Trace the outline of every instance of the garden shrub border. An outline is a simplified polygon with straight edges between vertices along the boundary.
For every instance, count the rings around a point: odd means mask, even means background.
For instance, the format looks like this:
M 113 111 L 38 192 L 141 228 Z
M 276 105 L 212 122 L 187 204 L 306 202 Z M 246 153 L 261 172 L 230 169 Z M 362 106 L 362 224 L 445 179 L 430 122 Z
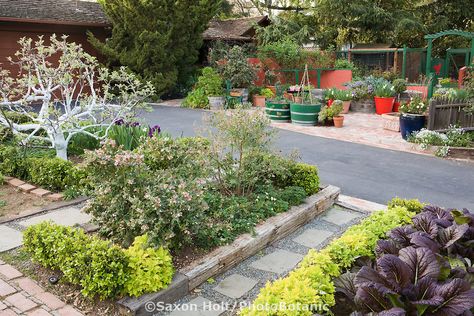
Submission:
M 126 297 L 118 301 L 118 305 L 128 313 L 135 315 L 149 315 L 145 306 L 148 302 L 170 304 L 187 295 L 189 291 L 195 288 L 210 278 L 224 272 L 253 255 L 270 244 L 285 237 L 329 208 L 337 201 L 340 191 L 338 187 L 328 185 L 315 194 L 308 197 L 303 204 L 296 206 L 285 212 L 272 217 L 256 227 L 254 234 L 244 234 L 237 238 L 232 244 L 219 247 L 210 253 L 177 272 L 168 288 L 155 293 L 146 294 L 137 298 Z
M 320 251 L 310 250 L 297 268 L 291 272 L 288 276 L 266 284 L 260 291 L 252 306 L 241 311 L 239 315 L 248 316 L 255 316 L 286 315 L 284 311 L 279 313 L 271 309 L 275 304 L 287 306 L 298 304 L 302 307 L 321 306 L 331 307 L 335 305 L 335 294 L 334 278 L 340 275 L 344 268 L 350 267 L 358 256 L 373 255 L 376 242 L 392 229 L 401 225 L 410 223 L 412 217 L 422 209 L 423 204 L 416 200 L 404 200 L 395 198 L 388 205 L 388 209 L 372 213 L 359 224 L 352 226 L 338 238 L 332 241 Z M 301 311 L 294 311 L 294 316 L 306 316 L 313 315 L 313 310 L 301 308 Z M 262 306 L 271 308 L 266 310 Z

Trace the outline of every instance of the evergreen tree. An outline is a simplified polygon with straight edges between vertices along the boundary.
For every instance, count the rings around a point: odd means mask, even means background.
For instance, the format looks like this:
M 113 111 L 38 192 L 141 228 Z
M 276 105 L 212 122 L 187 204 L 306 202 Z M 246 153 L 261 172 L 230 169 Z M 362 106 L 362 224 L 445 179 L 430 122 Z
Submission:
M 210 20 L 219 10 L 221 0 L 198 0 L 194 1 L 184 0 L 99 0 L 106 14 L 112 25 L 112 35 L 106 42 L 102 42 L 89 33 L 89 40 L 107 59 L 108 65 L 125 65 L 138 74 L 144 79 L 152 82 L 159 96 L 180 84 L 184 84 L 191 75 L 199 55 L 199 50 L 202 45 L 202 34 L 206 29 Z

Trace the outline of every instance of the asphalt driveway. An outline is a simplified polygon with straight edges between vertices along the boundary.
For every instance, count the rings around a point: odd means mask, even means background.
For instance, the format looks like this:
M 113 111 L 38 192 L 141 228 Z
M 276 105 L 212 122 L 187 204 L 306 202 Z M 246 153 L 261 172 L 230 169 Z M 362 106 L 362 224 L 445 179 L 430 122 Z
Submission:
M 343 194 L 349 195 L 381 203 L 385 203 L 393 197 L 415 198 L 445 207 L 460 208 L 464 207 L 474 211 L 474 163 L 460 162 L 433 157 L 377 148 L 364 145 L 306 135 L 289 131 L 279 130 L 276 141 L 276 147 L 283 152 L 290 152 L 296 149 L 304 162 L 317 165 L 320 171 L 320 175 L 323 183 L 336 185 L 342 189 Z M 149 124 L 159 124 L 163 130 L 175 136 L 193 136 L 203 123 L 202 119 L 207 113 L 206 111 L 160 106 L 154 106 L 152 112 L 141 114 Z

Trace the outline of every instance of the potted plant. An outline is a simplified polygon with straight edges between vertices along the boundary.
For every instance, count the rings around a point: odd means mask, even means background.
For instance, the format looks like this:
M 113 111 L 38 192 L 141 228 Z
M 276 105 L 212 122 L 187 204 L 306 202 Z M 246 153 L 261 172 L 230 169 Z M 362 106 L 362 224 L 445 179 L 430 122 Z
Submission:
M 265 107 L 266 105 L 266 99 L 270 99 L 274 97 L 275 95 L 271 89 L 267 88 L 262 88 L 259 93 L 254 95 L 253 98 L 253 102 L 254 106 L 261 107 Z
M 225 62 L 218 65 L 222 77 L 230 81 L 233 88 L 231 92 L 231 96 L 242 96 L 244 102 L 248 102 L 248 87 L 253 83 L 256 78 L 256 70 L 254 66 L 249 63 L 245 52 L 243 48 L 239 46 L 233 46 L 224 57 Z
M 324 90 L 323 95 L 327 105 L 329 106 L 333 103 L 336 98 L 337 100 L 337 89 L 333 88 L 328 89 Z
M 280 96 L 276 96 L 269 99 L 265 102 L 265 112 L 269 119 L 273 121 L 280 122 L 290 122 L 291 118 L 290 111 L 290 104 L 288 100 Z
M 351 108 L 353 112 L 371 113 L 375 113 L 374 92 L 374 84 L 370 78 L 365 78 L 364 80 L 360 80 L 352 82 L 347 85 L 352 97 Z
M 275 95 L 276 93 L 276 88 L 275 83 L 277 79 L 277 76 L 274 71 L 268 68 L 264 71 L 264 81 L 266 88 L 270 89 Z
M 395 90 L 393 85 L 389 82 L 385 82 L 377 85 L 374 92 L 375 94 L 374 100 L 375 100 L 376 113 L 379 115 L 392 112 L 393 106 L 395 99 Z
M 308 71 L 308 67 L 309 66 L 305 65 L 305 69 L 298 94 L 294 102 L 290 103 L 291 120 L 293 124 L 299 125 L 312 126 L 316 125 L 318 118 L 318 114 L 321 109 L 321 103 L 313 97 L 310 90 L 304 89 L 310 85 Z
M 394 103 L 392 111 L 397 113 L 400 105 L 400 102 L 401 94 L 405 92 L 407 88 L 407 81 L 404 79 L 397 79 L 393 81 L 393 85 L 395 90 L 396 95 L 396 99 Z
M 400 105 L 399 110 L 400 114 L 400 131 L 403 139 L 407 140 L 410 135 L 414 132 L 420 131 L 424 127 L 425 123 L 425 113 L 427 109 L 427 102 L 419 97 L 414 97 L 408 102 L 404 102 Z
M 213 67 L 206 67 L 202 69 L 202 73 L 198 78 L 198 80 L 193 89 L 187 96 L 183 103 L 183 106 L 194 108 L 203 108 L 218 109 L 223 108 L 225 101 L 223 85 L 223 80 Z
M 330 105 L 324 105 L 318 115 L 318 121 L 328 126 L 334 126 L 340 129 L 343 125 L 344 116 L 340 115 L 343 111 L 343 101 L 339 100 L 334 100 L 334 102 Z
M 336 90 L 335 99 L 339 100 L 343 102 L 343 109 L 342 113 L 346 115 L 349 111 L 351 105 L 352 95 L 350 91 L 348 90 Z

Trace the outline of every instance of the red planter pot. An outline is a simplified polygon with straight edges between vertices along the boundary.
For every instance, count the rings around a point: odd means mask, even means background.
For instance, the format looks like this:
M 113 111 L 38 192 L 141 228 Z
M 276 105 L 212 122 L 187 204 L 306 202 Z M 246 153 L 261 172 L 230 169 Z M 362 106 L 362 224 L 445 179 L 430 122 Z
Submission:
M 374 97 L 375 102 L 376 112 L 379 115 L 392 112 L 392 110 L 395 98 L 393 97 Z
M 399 110 L 400 102 L 396 102 L 398 101 L 394 102 L 393 107 L 393 111 L 391 112 L 399 112 Z

